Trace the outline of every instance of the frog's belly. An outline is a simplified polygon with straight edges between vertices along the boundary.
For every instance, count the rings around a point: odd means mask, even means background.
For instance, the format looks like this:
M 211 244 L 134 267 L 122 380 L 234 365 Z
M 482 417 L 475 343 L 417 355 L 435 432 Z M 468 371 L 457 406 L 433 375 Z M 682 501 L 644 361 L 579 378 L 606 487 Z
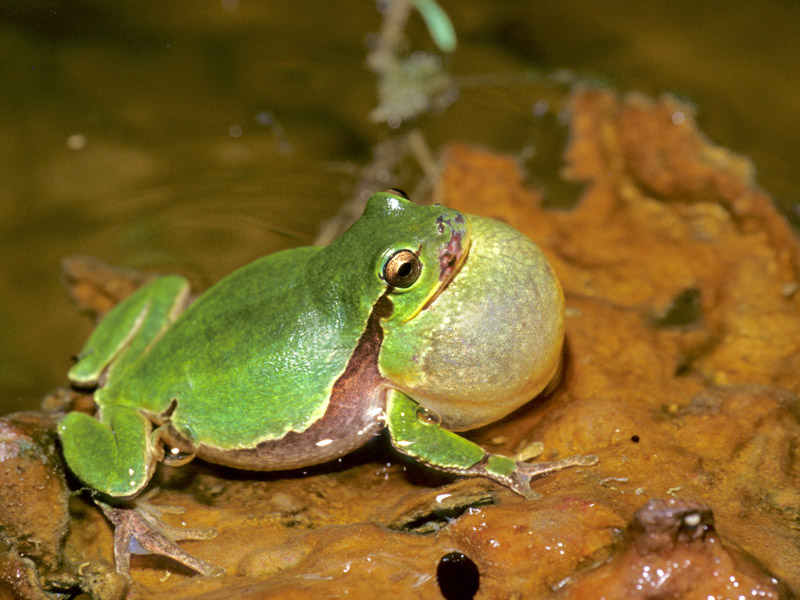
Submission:
M 202 444 L 198 445 L 198 456 L 207 461 L 236 468 L 267 471 L 299 468 L 325 462 L 342 456 L 366 443 L 383 428 L 384 394 L 381 385 L 374 385 L 368 390 L 343 390 L 350 393 L 346 395 L 334 393 L 327 410 L 323 416 L 303 432 L 289 432 L 281 438 L 260 443 L 255 448 L 243 449 L 222 449 Z

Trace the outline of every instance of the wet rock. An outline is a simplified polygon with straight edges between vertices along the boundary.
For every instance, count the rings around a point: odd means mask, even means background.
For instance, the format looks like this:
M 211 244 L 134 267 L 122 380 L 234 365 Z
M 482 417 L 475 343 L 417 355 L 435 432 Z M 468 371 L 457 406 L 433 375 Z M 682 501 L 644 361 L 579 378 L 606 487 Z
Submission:
M 571 137 L 564 174 L 586 185 L 578 204 L 569 211 L 544 210 L 541 194 L 524 186 L 521 173 L 512 160 L 461 146 L 451 147 L 444 157 L 443 182 L 435 200 L 464 210 L 501 216 L 542 245 L 560 278 L 566 294 L 568 354 L 562 385 L 543 402 L 526 407 L 504 421 L 474 435 L 483 445 L 500 436 L 511 451 L 523 435 L 563 454 L 596 452 L 602 460 L 587 476 L 598 481 L 593 498 L 627 521 L 644 497 L 686 496 L 701 499 L 713 509 L 723 541 L 747 548 L 759 563 L 794 589 L 800 588 L 800 552 L 793 523 L 800 497 L 796 447 L 800 434 L 796 361 L 800 355 L 800 304 L 794 291 L 800 269 L 800 245 L 793 231 L 753 181 L 750 162 L 712 144 L 696 130 L 690 108 L 667 96 L 656 101 L 635 94 L 622 99 L 609 90 L 578 89 L 572 98 Z M 675 317 L 676 306 L 682 304 L 690 318 Z
M 609 90 L 577 89 L 569 102 L 571 135 L 563 175 L 585 186 L 578 202 L 569 210 L 549 210 L 541 191 L 528 187 L 516 160 L 465 146 L 451 146 L 443 155 L 435 200 L 464 211 L 502 219 L 527 234 L 543 248 L 562 282 L 567 302 L 567 353 L 562 381 L 556 389 L 497 423 L 467 434 L 490 450 L 508 455 L 541 440 L 544 460 L 588 452 L 601 457 L 597 467 L 566 472 L 533 482 L 542 499 L 529 502 L 498 486 L 475 480 L 453 481 L 394 455 L 383 439 L 332 464 L 286 473 L 245 473 L 203 465 L 199 460 L 160 480 L 164 488 L 151 502 L 186 507 L 182 517 L 165 516 L 174 525 L 217 528 L 215 540 L 183 543 L 188 551 L 228 570 L 228 577 L 204 579 L 158 556 L 133 556 L 131 598 L 317 598 L 347 590 L 348 597 L 443 597 L 436 576 L 443 555 L 460 552 L 478 569 L 478 597 L 595 597 L 603 584 L 610 597 L 690 597 L 694 592 L 729 598 L 722 576 L 734 577 L 744 595 L 754 588 L 769 598 L 800 589 L 800 547 L 797 543 L 800 419 L 797 401 L 800 383 L 800 243 L 754 180 L 749 161 L 709 142 L 696 128 L 691 109 L 668 96 L 655 101 L 637 94 L 621 98 Z M 98 532 L 95 565 L 103 564 L 111 542 L 107 525 L 89 506 L 83 526 Z M 102 276 L 87 288 L 85 306 L 100 312 L 107 296 Z M 697 502 L 671 501 L 642 505 L 645 498 L 695 498 Z M 746 548 L 753 562 L 744 561 L 737 548 Z
M 14 413 L 0 420 L 0 521 L 3 525 L 3 533 L 10 550 L 28 558 L 45 570 L 53 569 L 58 565 L 61 545 L 66 534 L 68 522 L 68 490 L 65 479 L 63 464 L 56 447 L 55 420 L 44 413 Z
M 661 599 L 701 600 L 735 598 L 739 599 L 762 598 L 775 600 L 790 597 L 787 590 L 774 579 L 722 545 L 716 534 L 711 511 L 705 504 L 679 499 L 650 501 L 637 511 L 627 533 L 624 549 L 620 549 L 611 561 L 586 574 L 577 576 L 577 581 L 568 583 L 558 598 L 563 600 L 596 599 L 614 600 Z
M 82 550 L 96 545 L 96 533 L 88 543 L 80 544 L 80 536 L 73 535 L 75 526 L 85 535 L 96 530 L 79 517 L 80 510 L 71 510 L 73 503 L 80 503 L 79 499 L 70 499 L 63 463 L 56 443 L 54 414 L 28 412 L 12 414 L 0 419 L 0 551 L 0 588 L 8 591 L 13 597 L 34 600 L 57 597 L 61 593 L 77 593 L 82 590 L 91 592 L 95 598 L 109 600 L 121 597 L 126 585 L 108 566 L 84 564 L 88 555 Z
M 110 266 L 92 257 L 80 256 L 74 256 L 63 259 L 62 264 L 63 280 L 77 309 L 94 317 L 101 315 L 128 296 L 136 289 L 147 281 L 146 277 L 135 271 Z

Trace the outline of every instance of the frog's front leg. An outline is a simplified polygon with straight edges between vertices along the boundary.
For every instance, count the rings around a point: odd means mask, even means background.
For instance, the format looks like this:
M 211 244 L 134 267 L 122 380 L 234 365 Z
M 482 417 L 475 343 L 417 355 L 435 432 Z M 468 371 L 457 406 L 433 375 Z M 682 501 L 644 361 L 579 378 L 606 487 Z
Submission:
M 397 390 L 389 390 L 387 397 L 386 418 L 392 444 L 399 451 L 436 469 L 461 475 L 487 477 L 504 485 L 528 499 L 534 499 L 539 495 L 530 488 L 530 481 L 534 478 L 573 466 L 590 466 L 598 463 L 598 457 L 590 455 L 570 457 L 556 461 L 544 463 L 524 463 L 508 457 L 488 453 L 478 445 L 454 433 L 444 429 L 434 422 L 426 422 L 420 413 L 421 407 L 407 396 Z

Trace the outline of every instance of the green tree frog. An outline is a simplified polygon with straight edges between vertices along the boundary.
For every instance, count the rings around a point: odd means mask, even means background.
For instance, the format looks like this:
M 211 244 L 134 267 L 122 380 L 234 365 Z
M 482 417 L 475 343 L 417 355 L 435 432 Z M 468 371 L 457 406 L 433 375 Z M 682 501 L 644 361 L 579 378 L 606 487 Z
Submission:
M 542 251 L 522 234 L 496 220 L 464 215 L 441 205 L 419 206 L 395 189 L 372 195 L 361 218 L 330 246 L 294 248 L 263 257 L 232 273 L 189 304 L 189 284 L 183 277 L 165 276 L 150 282 L 111 310 L 90 336 L 68 376 L 75 387 L 95 388 L 96 416 L 72 411 L 58 424 L 66 464 L 93 494 L 115 527 L 115 556 L 118 572 L 127 573 L 133 546 L 173 558 L 205 575 L 220 572 L 211 565 L 186 553 L 174 540 L 204 537 L 203 530 L 171 530 L 153 516 L 126 503 L 144 491 L 158 462 L 179 466 L 196 456 L 213 463 L 253 470 L 285 470 L 326 462 L 358 448 L 385 427 L 396 450 L 444 472 L 490 478 L 529 498 L 531 478 L 571 466 L 595 464 L 595 456 L 577 456 L 547 463 L 529 464 L 489 452 L 453 432 L 478 427 L 503 417 L 541 392 L 560 370 L 564 332 L 563 292 Z

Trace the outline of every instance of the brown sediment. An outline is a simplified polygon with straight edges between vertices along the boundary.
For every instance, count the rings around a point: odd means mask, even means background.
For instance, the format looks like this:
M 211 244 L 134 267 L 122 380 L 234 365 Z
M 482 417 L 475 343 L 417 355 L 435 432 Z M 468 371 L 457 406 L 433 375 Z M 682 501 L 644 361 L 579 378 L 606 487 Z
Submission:
M 566 295 L 568 353 L 561 384 L 546 398 L 522 408 L 504 420 L 469 435 L 490 451 L 509 455 L 537 440 L 544 442 L 543 461 L 575 454 L 599 454 L 599 466 L 567 471 L 533 482 L 542 499 L 530 502 L 484 480 L 462 480 L 439 489 L 451 479 L 408 463 L 398 464 L 386 445 L 339 468 L 275 477 L 182 467 L 180 483 L 156 497 L 159 502 L 187 507 L 181 519 L 193 527 L 217 527 L 217 539 L 191 543 L 191 552 L 241 577 L 202 579 L 181 570 L 163 578 L 175 565 L 158 557 L 133 558 L 131 598 L 187 597 L 316 598 L 346 590 L 350 598 L 397 597 L 442 598 L 435 577 L 440 558 L 458 550 L 477 566 L 480 577 L 479 597 L 643 598 L 634 574 L 680 560 L 693 566 L 659 597 L 728 597 L 724 580 L 714 579 L 711 565 L 723 565 L 727 579 L 758 587 L 765 597 L 782 598 L 800 589 L 800 546 L 796 530 L 800 511 L 800 413 L 797 396 L 800 386 L 800 245 L 792 229 L 754 182 L 751 163 L 706 140 L 695 125 L 691 109 L 670 97 L 619 96 L 608 90 L 584 88 L 573 93 L 564 175 L 586 186 L 573 209 L 556 211 L 544 208 L 541 193 L 526 186 L 516 160 L 464 146 L 452 146 L 444 153 L 437 201 L 461 211 L 499 218 L 527 234 L 543 249 L 559 277 Z M 399 522 L 425 523 L 416 534 L 384 526 Z

